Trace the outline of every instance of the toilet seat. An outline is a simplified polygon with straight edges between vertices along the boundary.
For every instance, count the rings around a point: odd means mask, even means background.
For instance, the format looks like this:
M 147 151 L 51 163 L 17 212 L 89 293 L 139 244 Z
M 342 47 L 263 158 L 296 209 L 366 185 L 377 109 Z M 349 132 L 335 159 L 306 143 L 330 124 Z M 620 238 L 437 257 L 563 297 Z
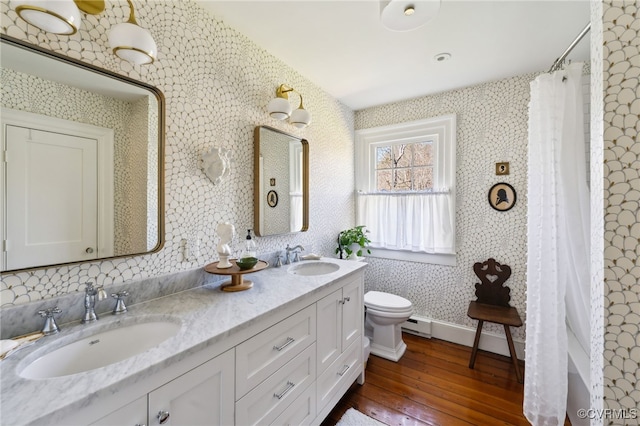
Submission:
M 369 291 L 364 296 L 364 303 L 367 308 L 377 311 L 387 313 L 405 313 L 412 310 L 412 303 L 406 299 L 397 295 L 376 291 Z
M 405 310 L 403 311 L 393 312 L 381 310 L 374 309 L 367 306 L 366 309 L 366 313 L 369 315 L 375 315 L 379 317 L 392 318 L 405 318 L 405 319 L 411 315 L 413 311 L 412 309 Z

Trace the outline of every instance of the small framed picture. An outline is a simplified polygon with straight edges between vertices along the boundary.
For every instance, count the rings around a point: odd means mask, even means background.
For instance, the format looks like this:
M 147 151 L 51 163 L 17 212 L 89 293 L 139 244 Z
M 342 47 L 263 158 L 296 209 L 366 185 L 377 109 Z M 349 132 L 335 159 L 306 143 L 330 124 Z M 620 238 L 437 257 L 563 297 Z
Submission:
M 494 164 L 496 165 L 495 173 L 497 175 L 509 175 L 509 162 L 502 162 Z
M 274 208 L 277 206 L 278 202 L 278 195 L 276 191 L 272 190 L 267 193 L 267 202 L 270 207 Z
M 488 193 L 488 201 L 492 208 L 499 211 L 508 211 L 515 205 L 517 197 L 515 189 L 508 183 L 501 182 L 492 186 Z

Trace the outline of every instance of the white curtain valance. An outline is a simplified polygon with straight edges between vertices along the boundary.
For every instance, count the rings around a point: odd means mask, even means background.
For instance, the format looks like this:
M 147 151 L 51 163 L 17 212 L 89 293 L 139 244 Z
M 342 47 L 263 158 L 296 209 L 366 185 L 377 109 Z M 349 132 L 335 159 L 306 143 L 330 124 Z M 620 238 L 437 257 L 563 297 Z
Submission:
M 371 247 L 395 250 L 403 250 L 439 254 L 455 254 L 455 240 L 454 229 L 455 213 L 452 202 L 453 195 L 447 190 L 441 191 L 414 193 L 391 193 L 387 194 L 379 193 L 357 193 L 357 223 L 365 225 L 369 232 L 368 236 L 371 241 Z

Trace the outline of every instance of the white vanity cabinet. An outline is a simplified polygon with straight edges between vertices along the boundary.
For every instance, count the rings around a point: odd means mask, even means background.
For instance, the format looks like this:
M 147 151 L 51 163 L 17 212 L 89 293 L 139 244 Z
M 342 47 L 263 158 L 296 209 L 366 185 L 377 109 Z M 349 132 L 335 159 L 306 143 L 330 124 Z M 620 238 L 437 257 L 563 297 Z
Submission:
M 164 385 L 148 394 L 149 414 L 149 426 L 160 425 L 226 425 L 233 424 L 234 418 L 233 402 L 234 386 L 234 353 L 232 349 Z
M 351 384 L 363 372 L 363 349 L 362 345 L 363 325 L 363 278 L 360 273 L 350 278 L 345 279 L 344 286 L 317 302 L 317 311 L 318 335 L 317 339 L 318 357 L 317 406 L 319 417 L 324 417 L 334 405 L 326 405 L 331 401 L 337 402 Z
M 363 331 L 363 300 L 362 277 L 358 275 L 345 283 L 344 287 L 337 290 L 317 302 L 318 344 L 318 374 L 322 373 L 346 350 L 349 345 L 357 340 L 361 342 L 361 338 Z
M 129 426 L 141 426 L 147 424 L 147 396 L 145 396 L 137 399 L 121 408 L 90 424 L 92 426 L 112 426 L 116 425 Z
M 249 425 L 320 424 L 356 379 L 364 380 L 362 339 L 363 333 L 363 272 L 357 271 L 308 292 L 298 299 L 276 309 L 262 321 L 258 321 L 199 351 L 191 353 L 182 360 L 167 367 L 84 408 L 57 425 L 91 424 L 95 426 L 178 425 Z
M 109 426 L 120 425 L 124 426 L 161 425 L 229 425 L 234 423 L 233 395 L 234 391 L 234 350 L 232 349 L 201 365 L 154 390 L 146 396 L 139 398 L 134 401 L 93 423 L 92 426 Z

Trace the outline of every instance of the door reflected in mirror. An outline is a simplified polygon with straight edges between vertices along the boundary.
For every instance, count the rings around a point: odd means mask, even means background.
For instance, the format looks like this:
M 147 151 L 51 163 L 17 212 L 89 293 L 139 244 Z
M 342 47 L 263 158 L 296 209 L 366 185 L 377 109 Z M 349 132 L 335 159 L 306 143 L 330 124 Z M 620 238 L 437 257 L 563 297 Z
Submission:
M 309 181 L 308 162 L 308 141 L 266 126 L 260 126 L 255 129 L 254 140 L 254 224 L 256 235 L 260 236 L 275 235 L 306 231 L 308 227 Z
M 3 182 L 0 186 L 0 231 L 4 246 L 1 258 L 1 271 L 8 272 L 79 262 L 149 253 L 160 250 L 164 242 L 163 194 L 164 97 L 156 88 L 62 56 L 2 35 L 1 63 L 2 148 L 9 160 L 0 164 Z

